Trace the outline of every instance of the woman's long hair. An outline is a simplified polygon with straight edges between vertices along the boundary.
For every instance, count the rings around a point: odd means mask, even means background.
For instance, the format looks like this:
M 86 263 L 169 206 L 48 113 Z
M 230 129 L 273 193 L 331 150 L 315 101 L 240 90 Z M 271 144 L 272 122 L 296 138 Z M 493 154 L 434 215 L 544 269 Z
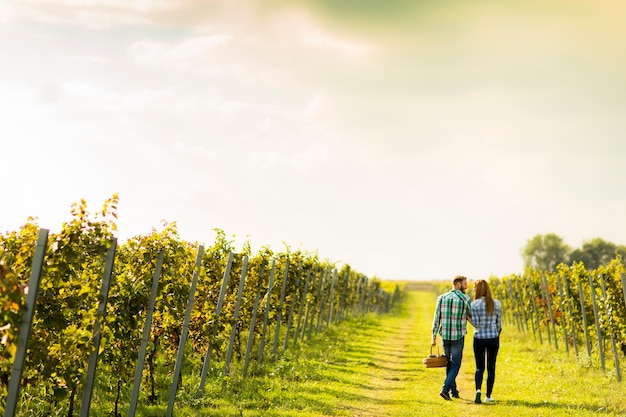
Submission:
M 494 301 L 493 296 L 487 281 L 481 279 L 476 282 L 474 286 L 475 299 L 478 299 L 484 297 L 485 299 L 486 310 L 488 315 L 494 315 Z

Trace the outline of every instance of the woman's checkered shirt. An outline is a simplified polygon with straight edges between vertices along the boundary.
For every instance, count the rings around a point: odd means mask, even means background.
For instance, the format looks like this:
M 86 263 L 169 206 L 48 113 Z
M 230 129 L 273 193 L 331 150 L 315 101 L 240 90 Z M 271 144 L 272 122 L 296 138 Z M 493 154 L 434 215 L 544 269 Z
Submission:
M 498 337 L 500 334 L 502 329 L 501 312 L 501 306 L 499 300 L 494 299 L 494 315 L 488 315 L 487 312 L 484 296 L 471 302 L 472 316 L 472 323 L 475 328 L 474 338 L 481 339 L 490 339 Z

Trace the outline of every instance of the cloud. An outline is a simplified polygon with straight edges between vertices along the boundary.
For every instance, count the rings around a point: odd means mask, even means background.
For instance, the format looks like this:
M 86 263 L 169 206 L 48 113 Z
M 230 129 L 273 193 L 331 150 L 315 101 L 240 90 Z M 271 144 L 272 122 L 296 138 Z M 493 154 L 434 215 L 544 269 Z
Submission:
M 13 18 L 19 18 L 31 19 L 38 22 L 60 25 L 64 24 L 84 27 L 95 30 L 99 30 L 116 26 L 126 26 L 157 25 L 165 20 L 161 16 L 169 14 L 177 15 L 181 11 L 207 10 L 202 2 L 190 0 L 139 0 L 133 1 L 117 0 L 3 0 L 0 5 L 4 4 L 12 10 Z
M 307 54 L 316 49 L 335 54 L 343 59 L 348 58 L 357 58 L 369 54 L 374 48 L 373 43 L 364 43 L 355 36 L 351 39 L 348 35 L 336 33 L 320 24 L 311 13 L 301 9 L 302 10 L 290 10 L 278 11 L 271 14 L 259 24 L 264 32 L 263 38 L 269 40 L 269 44 L 280 50 L 288 50 L 295 52 L 300 48 L 307 50 Z M 252 30 L 247 36 L 253 36 Z
M 56 103 L 60 98 L 62 93 L 62 87 L 58 83 L 52 82 L 46 82 L 39 90 L 39 97 L 42 102 L 46 104 Z
M 130 46 L 131 55 L 138 64 L 152 67 L 161 70 L 169 68 L 185 73 L 194 73 L 199 75 L 210 76 L 233 74 L 239 73 L 236 62 L 223 53 L 232 47 L 232 36 L 216 35 L 214 36 L 199 36 L 186 39 L 176 44 L 152 41 L 139 41 Z
M 174 151 L 180 155 L 182 159 L 189 160 L 199 160 L 204 163 L 210 163 L 216 159 L 218 155 L 217 151 L 214 149 L 209 149 L 205 146 L 197 144 L 193 145 L 179 140 L 175 140 L 173 144 Z
M 135 42 L 129 49 L 137 64 L 162 71 L 168 68 L 177 72 L 242 82 L 257 90 L 262 86 L 269 88 L 293 88 L 302 89 L 310 79 L 306 72 L 314 73 L 322 68 L 316 64 L 322 60 L 327 68 L 320 72 L 327 74 L 347 63 L 351 65 L 367 62 L 372 52 L 372 46 L 346 37 L 340 37 L 317 24 L 303 11 L 293 12 L 278 12 L 256 19 L 245 14 L 234 17 L 226 15 L 206 26 L 199 26 L 194 33 L 180 39 L 160 41 L 147 40 Z
M 6 23 L 10 21 L 15 19 L 17 16 L 17 12 L 14 6 L 10 5 L 3 1 L 0 1 L 0 23 Z

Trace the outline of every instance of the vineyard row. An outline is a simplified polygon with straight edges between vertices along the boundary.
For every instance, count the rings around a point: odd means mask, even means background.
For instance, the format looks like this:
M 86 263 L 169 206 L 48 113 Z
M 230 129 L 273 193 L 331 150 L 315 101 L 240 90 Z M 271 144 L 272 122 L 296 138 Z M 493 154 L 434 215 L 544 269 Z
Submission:
M 370 279 L 345 265 L 338 269 L 335 264 L 299 250 L 276 253 L 266 247 L 253 255 L 248 244 L 238 253 L 220 230 L 211 247 L 181 241 L 174 224 L 166 225 L 163 231 L 132 238 L 119 245 L 114 235 L 115 201 L 108 201 L 103 210 L 94 220 L 83 203 L 73 206 L 73 221 L 64 224 L 60 233 L 51 235 L 31 221 L 19 230 L 0 237 L 0 259 L 2 267 L 0 278 L 0 396 L 6 417 L 35 408 L 58 415 L 60 409 L 71 417 L 80 397 L 80 417 L 89 415 L 95 386 L 117 387 L 112 414 L 119 415 L 119 409 L 127 409 L 129 417 L 133 416 L 141 395 L 148 404 L 168 401 L 168 416 L 172 415 L 179 388 L 183 385 L 183 378 L 199 382 L 196 395 L 201 398 L 208 375 L 229 375 L 234 364 L 243 377 L 258 370 L 267 356 L 274 361 L 279 353 L 348 317 L 387 311 L 399 296 L 399 290 L 386 292 L 377 279 Z M 167 398 L 157 382 L 165 377 L 172 378 Z M 127 392 L 131 393 L 128 401 L 121 398 Z
M 581 262 L 570 265 L 560 264 L 555 272 L 538 271 L 530 268 L 526 270 L 524 275 L 512 275 L 502 278 L 494 278 L 490 280 L 495 297 L 501 299 L 508 322 L 516 325 L 520 331 L 531 333 L 541 343 L 547 342 L 557 350 L 564 347 L 567 353 L 572 349 L 578 361 L 582 363 L 586 360 L 591 367 L 594 360 L 599 362 L 603 370 L 606 371 L 606 360 L 613 360 L 615 378 L 620 382 L 622 371 L 618 354 L 626 355 L 626 275 L 623 261 L 619 256 L 606 265 L 593 270 L 587 270 Z

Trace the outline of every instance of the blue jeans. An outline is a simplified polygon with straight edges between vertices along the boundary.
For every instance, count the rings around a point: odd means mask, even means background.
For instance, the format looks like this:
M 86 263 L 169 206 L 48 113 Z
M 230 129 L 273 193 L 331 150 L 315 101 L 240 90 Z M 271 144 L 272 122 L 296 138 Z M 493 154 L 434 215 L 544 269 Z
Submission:
M 462 360 L 464 344 L 464 337 L 457 340 L 443 340 L 444 352 L 448 359 L 446 369 L 446 376 L 442 390 L 442 392 L 452 392 L 453 395 L 458 395 L 458 392 L 456 384 L 456 378 L 459 372 Z

